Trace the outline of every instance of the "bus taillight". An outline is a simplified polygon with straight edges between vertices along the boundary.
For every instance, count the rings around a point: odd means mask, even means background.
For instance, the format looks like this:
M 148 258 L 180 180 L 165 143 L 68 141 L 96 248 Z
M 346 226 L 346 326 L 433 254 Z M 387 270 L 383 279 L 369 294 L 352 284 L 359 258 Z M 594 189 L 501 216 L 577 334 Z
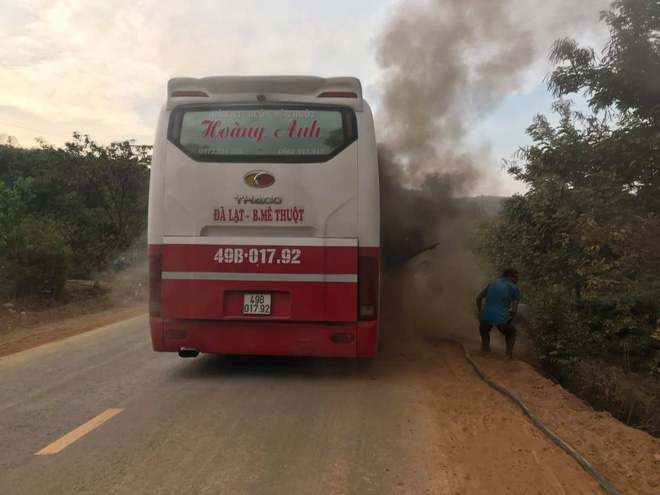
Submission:
M 149 253 L 149 314 L 153 317 L 161 317 L 161 296 L 162 274 L 162 253 Z
M 358 295 L 359 305 L 358 310 L 359 320 L 363 321 L 368 320 L 376 320 L 378 311 L 379 276 L 379 263 L 377 258 L 373 257 L 359 257 L 358 262 Z
M 356 93 L 354 92 L 330 91 L 327 91 L 329 92 L 324 92 L 318 95 L 319 98 L 356 98 L 358 97 Z
M 202 91 L 188 91 L 178 90 L 180 91 L 176 91 L 172 92 L 171 97 L 207 97 L 208 99 L 208 94 Z

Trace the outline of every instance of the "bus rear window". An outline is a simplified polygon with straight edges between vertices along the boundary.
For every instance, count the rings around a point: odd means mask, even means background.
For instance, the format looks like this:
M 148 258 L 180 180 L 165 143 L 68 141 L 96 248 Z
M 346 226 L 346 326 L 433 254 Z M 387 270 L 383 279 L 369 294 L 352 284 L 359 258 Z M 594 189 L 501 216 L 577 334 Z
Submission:
M 179 107 L 172 112 L 167 138 L 194 160 L 216 162 L 324 162 L 335 156 L 357 139 L 357 127 L 354 110 L 343 107 L 246 106 L 242 107 Z

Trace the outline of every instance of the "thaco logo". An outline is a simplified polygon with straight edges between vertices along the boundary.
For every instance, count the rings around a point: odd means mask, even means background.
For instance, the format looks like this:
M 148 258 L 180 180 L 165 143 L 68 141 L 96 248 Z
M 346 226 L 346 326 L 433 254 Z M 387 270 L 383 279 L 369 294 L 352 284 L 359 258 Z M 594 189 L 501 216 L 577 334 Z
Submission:
M 249 186 L 257 188 L 263 188 L 271 186 L 275 181 L 274 175 L 269 172 L 265 171 L 252 171 L 244 176 L 244 182 Z

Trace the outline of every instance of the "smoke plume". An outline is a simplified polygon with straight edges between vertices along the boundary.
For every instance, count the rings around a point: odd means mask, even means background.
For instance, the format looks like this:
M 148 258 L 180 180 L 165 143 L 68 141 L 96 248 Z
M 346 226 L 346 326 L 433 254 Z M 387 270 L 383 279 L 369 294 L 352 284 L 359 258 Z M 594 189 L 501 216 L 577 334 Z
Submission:
M 567 0 L 550 3 L 538 1 L 526 2 L 518 0 L 413 0 L 397 5 L 377 40 L 376 58 L 384 74 L 380 83 L 380 104 L 377 110 L 376 122 L 379 139 L 383 260 L 386 269 L 399 265 L 411 255 L 428 244 L 441 242 L 436 250 L 414 259 L 411 269 L 418 270 L 420 264 L 427 264 L 424 296 L 415 300 L 431 299 L 438 315 L 442 306 L 455 315 L 457 307 L 472 305 L 480 277 L 465 247 L 466 225 L 470 220 L 455 198 L 472 192 L 480 181 L 492 180 L 494 167 L 486 149 L 475 149 L 466 140 L 469 129 L 495 108 L 503 98 L 521 88 L 532 67 L 538 66 L 555 38 L 574 35 L 572 30 L 597 21 L 599 9 L 605 6 L 604 0 L 588 0 L 577 6 Z M 461 281 L 460 291 L 448 291 L 444 284 L 455 283 Z M 399 273 L 395 286 L 403 288 Z
M 508 12 L 509 0 L 430 0 L 401 4 L 382 34 L 377 51 L 377 61 L 385 72 L 382 88 L 381 105 L 378 114 L 378 126 L 381 138 L 394 152 L 405 168 L 407 186 L 418 186 L 426 174 L 450 173 L 453 188 L 465 192 L 476 179 L 474 156 L 461 148 L 468 123 L 492 108 L 505 95 L 519 84 L 522 73 L 534 59 L 531 34 L 526 29 L 514 26 Z

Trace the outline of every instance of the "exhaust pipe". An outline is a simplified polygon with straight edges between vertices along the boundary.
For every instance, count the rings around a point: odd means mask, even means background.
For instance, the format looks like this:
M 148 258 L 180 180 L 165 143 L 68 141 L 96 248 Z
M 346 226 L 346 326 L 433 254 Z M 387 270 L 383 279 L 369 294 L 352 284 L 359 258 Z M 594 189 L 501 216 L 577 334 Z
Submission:
M 193 358 L 198 356 L 200 352 L 198 349 L 192 348 L 180 348 L 178 352 L 179 356 L 183 358 Z

